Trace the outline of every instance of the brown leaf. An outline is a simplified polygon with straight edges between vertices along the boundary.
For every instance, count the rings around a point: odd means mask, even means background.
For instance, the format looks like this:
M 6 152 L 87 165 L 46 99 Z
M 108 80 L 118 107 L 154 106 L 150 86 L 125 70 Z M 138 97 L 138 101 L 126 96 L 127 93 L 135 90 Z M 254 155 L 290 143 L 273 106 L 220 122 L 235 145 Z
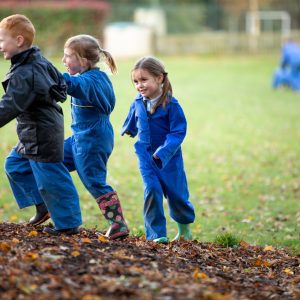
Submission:
M 266 247 L 262 250 L 267 251 L 273 251 L 274 250 L 272 246 L 264 246 Z
M 200 273 L 198 269 L 196 269 L 193 273 L 193 278 L 196 279 L 207 279 L 208 277 L 205 273 L 201 272 Z
M 6 252 L 10 251 L 11 247 L 7 242 L 0 242 L 0 251 L 2 252 Z
M 240 246 L 245 249 L 248 249 L 250 246 L 251 245 L 246 242 L 242 240 L 240 243 Z
M 92 243 L 90 239 L 88 238 L 83 238 L 81 239 L 82 243 Z
M 287 268 L 286 268 L 282 271 L 285 273 L 290 275 L 294 275 L 294 273 L 291 269 Z
M 106 236 L 102 235 L 99 235 L 98 237 L 98 241 L 102 242 L 103 243 L 108 243 L 109 241 L 109 240 Z
M 76 250 L 71 252 L 71 256 L 76 257 L 80 255 L 81 253 L 78 251 Z
M 39 235 L 38 234 L 38 232 L 34 230 L 32 231 L 30 231 L 28 235 L 29 236 L 31 237 Z
M 103 300 L 103 298 L 99 296 L 95 295 L 84 295 L 81 300 Z
M 35 260 L 39 258 L 39 254 L 35 252 L 29 252 L 25 253 L 25 254 L 24 258 L 27 259 L 31 260 Z

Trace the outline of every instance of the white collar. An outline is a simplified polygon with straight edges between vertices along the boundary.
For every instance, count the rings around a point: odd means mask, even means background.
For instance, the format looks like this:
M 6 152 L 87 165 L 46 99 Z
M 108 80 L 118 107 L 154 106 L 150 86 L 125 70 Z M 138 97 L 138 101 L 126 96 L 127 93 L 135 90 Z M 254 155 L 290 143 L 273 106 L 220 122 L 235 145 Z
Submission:
M 156 98 L 150 99 L 146 97 L 143 97 L 144 102 L 145 101 L 148 101 L 152 104 L 154 104 L 158 101 L 162 94 L 158 95 Z
M 161 96 L 161 93 L 160 95 L 153 99 L 148 99 L 150 98 L 143 97 L 143 101 L 146 101 L 147 109 L 148 112 L 152 112 L 151 111 L 153 107 L 157 103 Z

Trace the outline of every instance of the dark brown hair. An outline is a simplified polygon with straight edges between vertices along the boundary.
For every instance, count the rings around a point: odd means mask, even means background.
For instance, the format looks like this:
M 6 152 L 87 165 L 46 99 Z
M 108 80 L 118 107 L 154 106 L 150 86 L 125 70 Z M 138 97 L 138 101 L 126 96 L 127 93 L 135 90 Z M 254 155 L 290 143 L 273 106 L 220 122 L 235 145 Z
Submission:
M 109 67 L 112 73 L 116 73 L 117 69 L 116 64 L 113 58 L 109 52 L 101 48 L 99 43 L 97 39 L 92 36 L 88 35 L 80 34 L 82 35 L 77 35 L 70 38 L 65 42 L 64 48 L 68 48 L 72 49 L 79 58 L 87 58 L 89 65 L 89 69 L 95 66 L 101 59 L 101 55 L 104 55 L 105 59 L 105 62 Z
M 151 113 L 154 113 L 157 107 L 161 105 L 164 107 L 166 103 L 170 101 L 172 97 L 172 87 L 168 77 L 168 73 L 165 71 L 165 67 L 161 61 L 154 57 L 144 57 L 139 60 L 136 62 L 132 71 L 138 70 L 139 69 L 143 69 L 147 71 L 152 75 L 156 77 L 163 75 L 162 88 L 162 94 L 159 100 L 152 109 Z

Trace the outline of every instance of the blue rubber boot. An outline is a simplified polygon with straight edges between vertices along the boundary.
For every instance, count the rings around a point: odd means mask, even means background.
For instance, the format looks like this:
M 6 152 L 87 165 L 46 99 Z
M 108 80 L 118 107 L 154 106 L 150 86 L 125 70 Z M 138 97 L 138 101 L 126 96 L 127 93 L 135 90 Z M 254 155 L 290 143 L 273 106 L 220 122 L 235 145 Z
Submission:
M 192 240 L 192 235 L 191 231 L 189 227 L 190 224 L 183 224 L 177 223 L 178 228 L 178 232 L 173 241 L 178 241 L 182 238 L 187 241 L 190 240 Z

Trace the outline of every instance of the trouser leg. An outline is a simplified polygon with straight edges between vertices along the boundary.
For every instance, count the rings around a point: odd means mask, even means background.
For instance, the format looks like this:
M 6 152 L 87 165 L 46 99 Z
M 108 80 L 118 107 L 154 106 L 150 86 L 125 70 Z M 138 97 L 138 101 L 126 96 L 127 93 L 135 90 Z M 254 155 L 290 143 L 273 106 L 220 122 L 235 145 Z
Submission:
M 142 172 L 142 176 L 144 184 L 144 221 L 146 233 L 146 240 L 152 240 L 163 237 L 167 237 L 166 225 L 166 221 L 163 208 L 163 193 L 161 185 L 155 173 L 151 170 L 145 170 Z
M 175 220 L 177 223 L 184 224 L 189 224 L 194 222 L 195 217 L 195 213 L 193 205 L 189 200 L 189 194 L 186 176 L 182 165 L 181 168 L 176 169 L 171 172 L 165 172 L 169 170 L 166 170 L 160 173 L 160 181 L 162 185 L 166 199 L 167 199 L 171 218 Z
M 72 145 L 72 137 L 68 137 L 70 138 L 65 139 L 64 144 L 64 160 L 63 162 L 66 167 L 67 168 L 69 172 L 75 171 L 76 169 L 73 152 Z
M 38 189 L 48 209 L 57 230 L 72 228 L 80 226 L 82 224 L 80 207 L 78 194 L 74 185 L 71 177 L 67 169 L 62 162 L 54 163 L 41 163 L 30 160 L 30 164 L 37 184 Z
M 5 171 L 7 176 L 13 193 L 19 208 L 23 208 L 34 205 L 38 205 L 44 202 L 38 189 L 35 178 L 33 174 L 31 166 L 29 160 L 21 156 L 13 149 L 9 155 L 6 159 L 5 164 Z
M 73 156 L 76 169 L 81 180 L 85 187 L 91 194 L 95 199 L 101 196 L 114 191 L 112 187 L 106 182 L 107 176 L 107 166 L 108 154 L 104 153 L 92 153 L 87 152 L 76 154 L 73 151 L 74 155 Z
M 104 216 L 109 222 L 110 226 L 106 233 L 107 238 L 114 239 L 127 236 L 129 234 L 129 230 L 123 215 L 121 204 L 118 195 L 106 181 L 107 171 L 106 166 L 110 153 L 103 150 L 96 153 L 91 151 L 92 152 L 83 151 L 73 156 L 76 169 L 82 182 L 86 188 L 94 197 L 100 209 Z M 75 148 L 72 153 L 76 153 Z
M 194 222 L 195 216 L 194 208 L 192 204 L 189 200 L 189 195 L 187 181 L 181 157 L 179 157 L 177 161 L 175 161 L 173 166 L 171 165 L 164 170 L 162 170 L 159 174 L 160 181 L 162 185 L 166 199 L 167 199 L 170 213 L 170 215 L 177 223 L 178 228 L 178 232 L 174 240 L 180 240 L 183 236 L 183 239 L 188 240 L 192 240 L 192 235 L 189 224 Z M 173 168 L 175 164 L 176 168 Z

